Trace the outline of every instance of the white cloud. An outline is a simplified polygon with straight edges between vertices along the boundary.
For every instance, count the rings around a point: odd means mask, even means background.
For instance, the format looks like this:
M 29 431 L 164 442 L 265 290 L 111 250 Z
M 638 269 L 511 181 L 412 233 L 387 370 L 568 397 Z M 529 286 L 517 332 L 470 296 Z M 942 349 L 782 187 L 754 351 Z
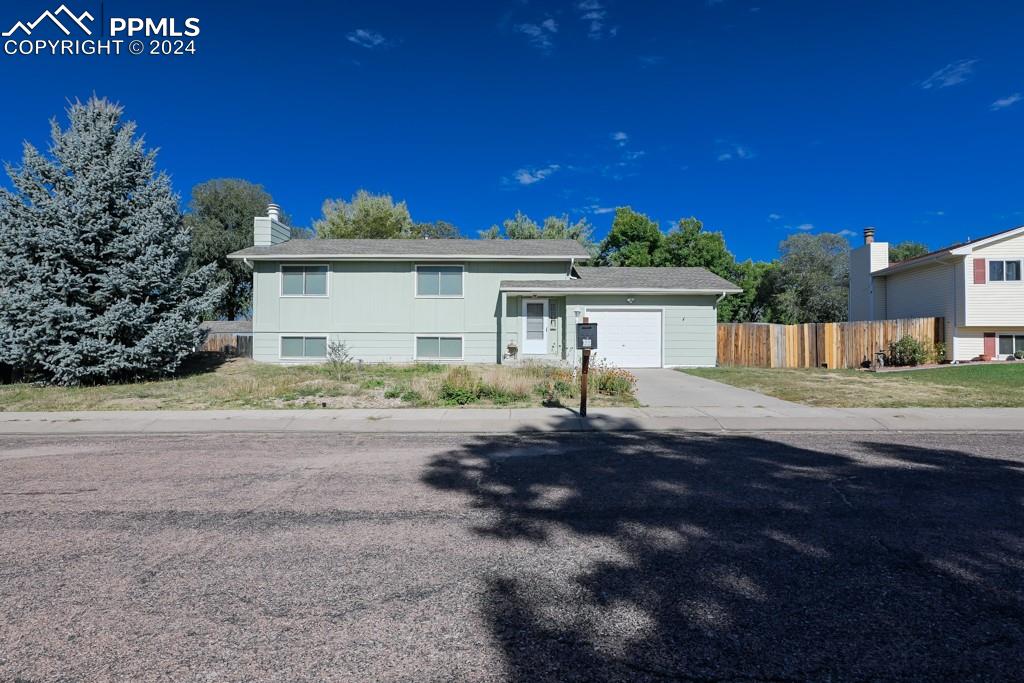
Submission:
M 381 33 L 366 29 L 358 29 L 347 34 L 345 39 L 361 47 L 372 49 L 381 48 L 390 46 L 390 42 Z
M 845 237 L 852 237 L 856 236 L 857 232 L 847 229 L 843 229 L 838 232 L 839 235 Z
M 810 231 L 814 229 L 814 224 L 805 223 L 805 224 L 796 225 L 795 229 L 801 231 L 806 232 Z
M 557 24 L 553 18 L 548 18 L 538 24 L 530 23 L 516 24 L 515 29 L 522 34 L 526 35 L 531 45 L 545 52 L 549 52 L 553 47 L 553 37 L 558 31 Z
M 926 79 L 920 83 L 921 89 L 944 88 L 956 85 L 966 81 L 973 75 L 974 65 L 979 61 L 976 59 L 967 59 L 950 63 L 936 71 Z
M 665 57 L 660 55 L 643 55 L 637 58 L 643 67 L 650 67 L 657 66 L 665 61 Z
M 773 212 L 768 215 L 768 220 L 771 221 L 777 221 L 783 217 L 779 214 Z
M 580 14 L 581 20 L 588 23 L 588 35 L 591 39 L 596 40 L 603 38 L 606 34 L 613 37 L 618 33 L 618 27 L 613 27 L 606 31 L 605 27 L 607 16 L 607 11 L 600 0 L 579 0 L 576 6 Z
M 627 133 L 620 131 L 611 134 L 610 137 L 620 147 L 624 147 L 628 143 L 629 137 Z
M 612 213 L 617 209 L 614 207 L 609 207 L 601 206 L 597 204 L 593 204 L 586 206 L 583 210 L 587 213 L 597 215 Z
M 517 170 L 513 175 L 514 181 L 520 185 L 531 185 L 547 178 L 560 169 L 560 165 L 556 164 L 550 164 L 541 168 L 522 168 Z
M 733 160 L 745 160 L 754 158 L 755 154 L 750 148 L 736 144 L 730 144 L 728 149 L 719 153 L 716 159 L 721 162 Z
M 1006 97 L 995 100 L 990 106 L 990 110 L 997 111 L 1009 107 L 1020 101 L 1024 98 L 1020 93 L 1014 93 Z

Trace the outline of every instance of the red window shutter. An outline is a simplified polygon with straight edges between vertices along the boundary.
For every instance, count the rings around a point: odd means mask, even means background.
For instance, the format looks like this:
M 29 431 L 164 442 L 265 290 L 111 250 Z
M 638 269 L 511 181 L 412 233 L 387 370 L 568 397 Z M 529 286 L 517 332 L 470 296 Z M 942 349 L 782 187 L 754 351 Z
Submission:
M 986 332 L 984 335 L 984 354 L 993 357 L 996 355 L 996 334 L 993 332 Z
M 986 259 L 982 258 L 974 258 L 973 264 L 974 272 L 974 284 L 985 284 L 987 280 L 986 265 Z

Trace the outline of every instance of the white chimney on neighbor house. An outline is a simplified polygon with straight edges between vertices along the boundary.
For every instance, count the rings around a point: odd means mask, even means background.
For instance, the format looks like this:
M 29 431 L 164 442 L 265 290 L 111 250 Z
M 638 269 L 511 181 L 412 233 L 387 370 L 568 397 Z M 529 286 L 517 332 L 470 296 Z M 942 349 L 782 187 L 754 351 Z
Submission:
M 267 246 L 284 242 L 289 240 L 291 235 L 291 229 L 282 223 L 281 209 L 278 204 L 270 203 L 267 208 L 267 216 L 254 218 L 254 246 Z
M 885 302 L 885 277 L 874 277 L 873 273 L 889 267 L 889 247 L 888 242 L 875 242 L 875 227 L 864 227 L 864 245 L 850 251 L 848 310 L 848 319 L 854 321 L 886 319 Z

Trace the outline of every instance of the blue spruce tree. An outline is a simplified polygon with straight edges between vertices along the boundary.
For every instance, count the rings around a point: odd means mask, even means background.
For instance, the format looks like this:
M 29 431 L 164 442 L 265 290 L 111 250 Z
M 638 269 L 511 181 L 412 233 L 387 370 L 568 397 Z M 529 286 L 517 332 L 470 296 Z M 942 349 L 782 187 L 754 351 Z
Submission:
M 201 338 L 199 323 L 203 312 L 215 309 L 224 288 L 214 286 L 214 264 L 186 275 L 190 238 L 167 174 L 155 170 L 156 152 L 146 150 L 133 122 L 121 123 L 122 107 L 95 96 L 86 103 L 76 102 L 68 108 L 69 126 L 64 130 L 52 120 L 49 156 L 26 142 L 21 167 L 5 166 L 15 191 L 0 189 L 0 360 L 19 369 L 28 378 L 64 385 L 125 381 L 174 373 Z

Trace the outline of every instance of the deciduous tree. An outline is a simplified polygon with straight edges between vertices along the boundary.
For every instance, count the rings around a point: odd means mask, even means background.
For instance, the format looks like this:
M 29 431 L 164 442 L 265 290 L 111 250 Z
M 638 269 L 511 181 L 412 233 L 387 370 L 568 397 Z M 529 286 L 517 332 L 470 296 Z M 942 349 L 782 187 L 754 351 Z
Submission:
M 253 237 L 253 218 L 263 216 L 272 198 L 261 186 L 241 179 L 215 179 L 196 185 L 191 192 L 190 212 L 184 217 L 192 236 L 190 270 L 196 270 L 210 263 L 215 263 L 217 268 L 217 280 L 225 285 L 225 295 L 212 313 L 212 317 L 233 320 L 247 314 L 251 306 L 252 270 L 243 263 L 226 259 L 228 254 L 252 245 Z

